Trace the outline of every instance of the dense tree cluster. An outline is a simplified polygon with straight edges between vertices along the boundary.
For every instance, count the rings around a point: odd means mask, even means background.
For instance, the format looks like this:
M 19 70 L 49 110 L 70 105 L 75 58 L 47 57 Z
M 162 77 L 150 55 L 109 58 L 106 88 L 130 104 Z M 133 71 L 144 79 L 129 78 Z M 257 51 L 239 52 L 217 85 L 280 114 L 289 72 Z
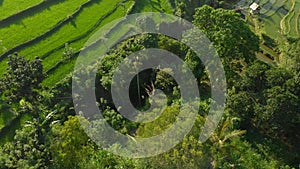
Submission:
M 34 96 L 36 96 L 35 92 L 37 92 L 34 90 L 39 88 L 39 84 L 43 79 L 43 68 L 41 60 L 37 57 L 35 60 L 31 61 L 27 60 L 23 57 L 19 57 L 17 53 L 15 54 L 10 56 L 8 64 L 10 65 L 7 70 L 7 71 L 4 75 L 5 78 L 0 79 L 0 90 L 1 94 L 5 96 L 10 102 L 10 103 L 14 103 L 19 102 L 22 98 L 26 98 L 28 100 L 35 100 Z

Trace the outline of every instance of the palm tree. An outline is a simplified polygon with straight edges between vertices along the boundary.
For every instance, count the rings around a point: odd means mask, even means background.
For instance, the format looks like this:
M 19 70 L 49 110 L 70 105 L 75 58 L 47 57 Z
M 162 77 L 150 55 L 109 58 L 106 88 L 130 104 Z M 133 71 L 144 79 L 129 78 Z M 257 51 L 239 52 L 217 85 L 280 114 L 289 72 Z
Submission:
M 239 120 L 238 118 L 233 118 L 227 117 L 220 128 L 221 129 L 217 131 L 212 135 L 211 139 L 210 139 L 213 144 L 218 144 L 216 145 L 220 148 L 225 146 L 224 142 L 225 143 L 228 140 L 232 138 L 237 137 L 246 133 L 246 130 L 232 130 L 234 121 Z

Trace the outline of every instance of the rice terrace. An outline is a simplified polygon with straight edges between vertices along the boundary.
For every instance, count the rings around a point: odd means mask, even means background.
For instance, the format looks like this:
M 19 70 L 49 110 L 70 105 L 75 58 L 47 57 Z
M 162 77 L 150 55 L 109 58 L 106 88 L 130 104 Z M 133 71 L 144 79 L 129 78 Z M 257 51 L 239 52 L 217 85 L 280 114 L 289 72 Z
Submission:
M 266 33 L 271 35 L 273 39 L 280 36 L 280 34 L 284 34 L 289 35 L 293 37 L 299 37 L 300 26 L 299 22 L 300 18 L 300 11 L 299 9 L 300 5 L 300 1 L 298 0 L 260 0 L 255 2 L 260 5 L 260 14 L 259 16 L 263 21 Z M 250 6 L 253 1 L 252 1 L 243 0 L 238 3 L 238 5 L 243 7 Z
M 300 86 L 300 0 L 0 0 L 0 169 L 35 169 L 92 168 L 115 169 L 126 168 L 138 169 L 173 168 L 259 168 L 300 169 Z M 177 119 L 182 107 L 181 88 L 173 76 L 175 71 L 171 69 L 148 69 L 138 72 L 131 80 L 127 99 L 138 112 L 146 112 L 154 102 L 164 106 L 151 110 L 150 115 L 162 112 L 158 118 L 150 122 L 144 123 L 133 122 L 122 116 L 121 110 L 125 107 L 114 105 L 114 100 L 112 95 L 113 77 L 120 63 L 128 63 L 128 70 L 142 64 L 137 56 L 131 67 L 125 58 L 133 53 L 150 48 L 159 48 L 175 54 L 187 65 L 195 77 L 201 99 L 188 102 L 189 106 L 196 105 L 200 109 L 195 118 L 195 125 L 176 146 L 162 154 L 144 159 L 123 157 L 111 152 L 124 148 L 118 142 L 105 149 L 97 146 L 82 127 L 82 123 L 94 126 L 102 125 L 102 120 L 93 123 L 82 120 L 80 113 L 84 114 L 84 108 L 94 105 L 103 113 L 103 118 L 117 132 L 125 136 L 135 144 L 138 139 L 155 136 L 170 128 Z M 96 82 L 94 92 L 96 103 L 83 105 L 75 104 L 75 100 L 83 102 L 78 93 L 74 93 L 74 69 L 81 53 L 94 46 L 86 43 L 102 28 L 110 28 L 105 34 L 109 39 L 99 39 L 94 43 L 118 42 L 117 37 L 130 33 L 135 27 L 121 27 L 125 20 L 115 21 L 126 16 L 148 12 L 154 12 L 176 16 L 195 25 L 204 35 L 194 36 L 192 29 L 181 20 L 177 23 L 182 24 L 182 42 L 161 34 L 156 35 L 148 33 L 131 37 L 117 44 L 105 56 L 102 63 L 97 63 Z M 212 104 L 217 101 L 212 99 L 212 91 L 213 85 L 208 72 L 192 47 L 188 46 L 185 38 L 199 40 L 208 39 L 221 60 L 226 77 L 224 81 L 227 85 L 226 96 L 226 105 L 217 129 L 211 135 L 206 142 L 200 142 L 198 138 L 205 122 Z M 146 17 L 136 21 L 158 30 L 165 25 L 169 32 L 176 32 L 177 28 L 175 23 L 157 23 L 154 19 Z M 96 67 L 90 66 L 80 72 L 87 77 Z M 157 152 L 161 147 L 142 146 Z M 89 80 L 77 84 L 89 86 Z M 189 114 L 192 110 L 183 110 Z M 83 108 L 79 113 L 75 110 Z

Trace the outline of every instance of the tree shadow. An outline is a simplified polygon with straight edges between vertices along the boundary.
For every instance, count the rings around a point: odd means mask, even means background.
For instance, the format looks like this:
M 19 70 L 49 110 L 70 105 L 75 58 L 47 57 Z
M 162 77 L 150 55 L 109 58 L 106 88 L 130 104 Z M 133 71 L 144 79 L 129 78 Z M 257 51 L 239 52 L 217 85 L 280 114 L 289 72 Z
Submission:
M 0 0 L 0 7 L 2 5 L 4 0 Z
M 270 17 L 275 14 L 279 12 L 280 13 L 284 15 L 286 15 L 289 11 L 284 8 L 283 6 L 273 5 L 271 5 L 273 4 L 269 2 L 267 3 L 261 7 L 266 11 L 265 14 L 270 13 L 272 14 L 270 15 L 266 15 Z
M 258 15 L 262 18 L 268 18 L 269 16 L 262 13 L 261 13 Z
M 153 9 L 159 12 L 164 12 L 159 2 L 154 1 L 150 0 L 149 1 L 152 9 Z
M 289 11 L 290 10 L 285 9 L 284 7 L 280 7 L 278 11 L 280 13 L 284 15 L 287 15 Z
M 171 5 L 172 8 L 175 8 L 176 6 L 175 0 L 168 0 Z
M 11 24 L 22 24 L 22 21 L 24 18 L 31 17 L 38 14 L 44 10 L 50 10 L 50 7 L 56 4 L 61 3 L 59 0 L 54 0 L 50 1 L 47 1 L 43 2 L 39 5 L 34 6 L 28 9 L 11 16 L 1 21 L 0 20 L 1 27 L 5 27 L 10 25 Z M 0 2 L 3 2 L 5 0 L 0 0 Z
M 77 25 L 73 19 L 70 21 L 70 22 L 73 27 L 77 28 Z
M 260 17 L 266 19 L 275 24 L 277 24 L 277 22 L 275 22 L 275 20 L 271 17 L 267 15 L 263 14 L 259 14 Z

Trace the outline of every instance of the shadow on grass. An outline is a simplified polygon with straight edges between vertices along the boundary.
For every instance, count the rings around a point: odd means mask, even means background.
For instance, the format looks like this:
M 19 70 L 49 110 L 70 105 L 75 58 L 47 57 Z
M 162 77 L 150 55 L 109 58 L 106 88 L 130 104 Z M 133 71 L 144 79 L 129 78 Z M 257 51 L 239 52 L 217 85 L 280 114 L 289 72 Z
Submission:
M 0 146 L 5 144 L 7 142 L 13 140 L 13 139 L 15 135 L 16 130 L 21 129 L 27 120 L 28 121 L 32 120 L 32 117 L 28 114 L 21 114 L 11 121 L 11 122 L 1 129 L 0 134 Z
M 0 115 L 0 131 L 1 129 L 1 128 L 7 125 L 14 117 L 13 113 L 8 110 L 1 110 Z
M 164 12 L 164 8 L 163 10 L 159 2 L 154 1 L 150 0 L 145 0 L 143 1 L 136 1 L 135 5 L 133 9 L 133 13 L 138 13 L 143 12 L 143 9 L 148 6 L 150 6 L 152 11 L 160 12 Z
M 6 27 L 12 24 L 23 24 L 22 21 L 25 18 L 33 16 L 40 13 L 42 11 L 47 9 L 50 10 L 50 7 L 56 4 L 63 3 L 59 0 L 53 0 L 49 1 L 44 1 L 38 5 L 32 7 L 20 12 L 10 16 L 9 17 L 2 20 L 0 22 L 1 27 Z
M 76 28 L 77 28 L 77 25 L 75 21 L 73 20 L 70 21 L 70 22 L 73 27 Z

